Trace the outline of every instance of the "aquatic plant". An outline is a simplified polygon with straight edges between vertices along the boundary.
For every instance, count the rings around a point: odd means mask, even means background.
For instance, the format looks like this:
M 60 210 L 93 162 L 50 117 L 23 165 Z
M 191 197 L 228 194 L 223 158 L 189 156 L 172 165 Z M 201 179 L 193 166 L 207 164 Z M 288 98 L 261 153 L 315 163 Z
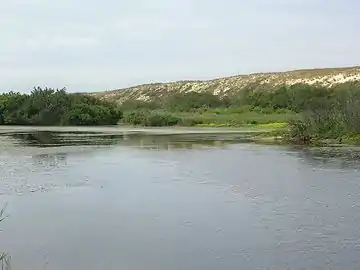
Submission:
M 0 264 L 1 270 L 11 270 L 11 256 L 8 254 L 4 252 L 1 252 L 0 255 Z M 6 204 L 0 211 L 0 222 L 4 221 L 6 217 L 5 214 Z

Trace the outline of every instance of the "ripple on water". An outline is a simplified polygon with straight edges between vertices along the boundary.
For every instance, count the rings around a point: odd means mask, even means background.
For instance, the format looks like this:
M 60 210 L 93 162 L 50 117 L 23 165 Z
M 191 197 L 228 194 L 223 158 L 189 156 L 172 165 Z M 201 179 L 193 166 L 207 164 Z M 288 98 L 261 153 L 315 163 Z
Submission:
M 0 152 L 0 193 L 5 194 L 37 194 L 33 196 L 13 196 L 14 209 L 5 234 L 1 235 L 2 244 L 11 249 L 19 269 L 42 269 L 33 263 L 34 259 L 42 260 L 43 253 L 39 254 L 39 246 L 49 254 L 49 269 L 62 269 L 65 260 L 77 269 L 101 269 L 100 263 L 108 262 L 108 269 L 240 269 L 357 269 L 359 264 L 360 214 L 360 181 L 354 154 L 350 154 L 350 158 L 325 150 L 293 149 L 245 144 L 219 147 L 210 140 L 218 140 L 220 136 L 207 136 L 205 144 L 189 137 L 144 137 L 134 136 L 123 143 L 115 139 L 116 144 L 104 147 L 80 144 L 85 140 L 76 138 L 77 146 L 38 147 L 21 143 Z M 106 184 L 104 191 L 76 188 L 87 186 L 97 187 Z M 38 196 L 42 192 L 49 192 L 48 196 Z M 155 149 L 141 147 L 152 144 Z M 41 140 L 53 140 L 45 135 Z M 102 257 L 97 257 L 99 250 L 103 251 Z M 29 205 L 33 207 L 29 216 Z
M 47 192 L 59 189 L 63 189 L 87 186 L 89 183 L 87 179 L 82 176 L 77 179 L 76 178 L 68 177 L 68 171 L 74 165 L 70 166 L 67 162 L 67 155 L 63 153 L 56 154 L 24 155 L 0 155 L 0 194 L 5 195 L 15 194 L 19 195 L 38 192 Z

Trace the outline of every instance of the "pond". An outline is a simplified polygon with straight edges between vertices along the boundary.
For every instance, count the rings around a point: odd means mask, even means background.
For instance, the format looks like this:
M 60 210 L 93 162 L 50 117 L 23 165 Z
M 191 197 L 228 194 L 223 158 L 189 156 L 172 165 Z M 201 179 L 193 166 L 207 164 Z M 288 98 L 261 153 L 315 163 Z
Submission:
M 358 269 L 360 262 L 360 152 L 357 148 L 299 148 L 287 146 L 273 146 L 250 143 L 243 134 L 232 132 L 166 131 L 95 129 L 74 130 L 70 129 L 11 129 L 0 132 L 0 204 L 6 207 L 7 219 L 0 224 L 0 251 L 7 251 L 12 257 L 13 269 L 97 269 L 171 270 L 268 269 Z

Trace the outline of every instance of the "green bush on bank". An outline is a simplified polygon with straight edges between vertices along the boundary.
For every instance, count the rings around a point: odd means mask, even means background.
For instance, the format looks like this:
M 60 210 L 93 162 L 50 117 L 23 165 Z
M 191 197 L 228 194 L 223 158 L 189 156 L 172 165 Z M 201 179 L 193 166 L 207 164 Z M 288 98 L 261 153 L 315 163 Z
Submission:
M 139 110 L 137 111 L 129 111 L 124 113 L 123 122 L 124 123 L 132 125 L 151 126 L 173 126 L 177 125 L 181 123 L 181 119 L 170 114 L 164 113 L 160 113 L 144 110 Z
M 311 100 L 307 103 L 305 108 L 302 112 L 299 120 L 290 122 L 290 138 L 295 141 L 307 143 L 323 139 L 335 139 L 341 142 L 345 138 L 358 138 L 357 134 L 360 134 L 360 90 L 356 85 L 348 84 L 346 89 L 343 84 L 340 89 L 335 88 L 331 95 L 324 98 L 316 98 Z
M 0 95 L 0 124 L 5 125 L 116 125 L 123 115 L 114 103 L 105 102 L 90 96 L 79 94 L 69 94 L 64 89 L 60 89 L 43 88 L 37 87 L 29 94 L 24 94 L 11 92 Z

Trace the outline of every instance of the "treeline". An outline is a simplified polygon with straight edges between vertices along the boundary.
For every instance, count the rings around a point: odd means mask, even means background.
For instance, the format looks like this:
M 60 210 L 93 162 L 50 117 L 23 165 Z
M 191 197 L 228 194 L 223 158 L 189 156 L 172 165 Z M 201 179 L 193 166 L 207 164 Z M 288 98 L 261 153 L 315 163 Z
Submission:
M 102 101 L 93 97 L 81 94 L 73 94 L 67 93 L 65 89 L 56 89 L 35 87 L 30 94 L 24 94 L 12 92 L 6 93 L 0 95 L 0 124 L 3 125 L 113 125 L 117 124 L 122 116 L 122 114 L 115 104 Z

